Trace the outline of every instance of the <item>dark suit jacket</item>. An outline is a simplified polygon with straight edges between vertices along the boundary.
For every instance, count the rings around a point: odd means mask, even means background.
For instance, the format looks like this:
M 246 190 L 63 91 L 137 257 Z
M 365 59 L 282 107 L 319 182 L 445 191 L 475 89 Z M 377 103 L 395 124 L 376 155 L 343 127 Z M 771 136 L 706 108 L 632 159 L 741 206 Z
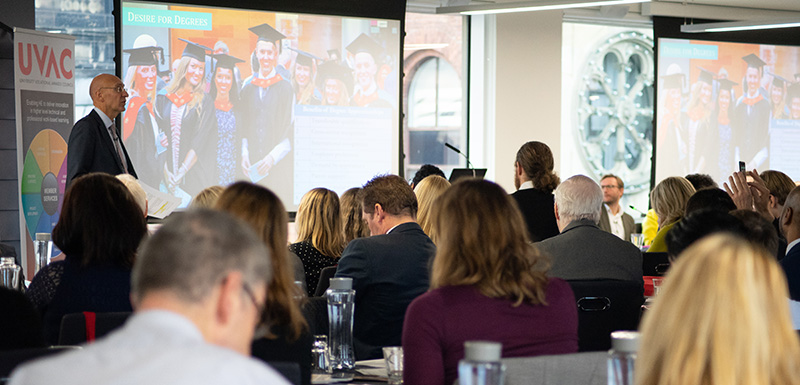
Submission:
M 622 218 L 624 234 L 622 240 L 626 241 L 630 241 L 630 237 L 633 232 L 635 228 L 635 222 L 632 216 L 628 214 L 623 212 Z M 598 225 L 603 230 L 607 232 L 611 233 L 610 219 L 604 205 L 601 209 L 601 218 Z
M 78 121 L 74 126 L 70 134 L 68 143 L 67 180 L 67 187 L 77 176 L 93 172 L 103 172 L 115 175 L 125 173 L 114 145 L 102 120 L 96 111 L 92 110 L 88 115 Z M 120 141 L 127 165 L 129 174 L 135 177 L 137 176 L 124 145 Z
M 552 194 L 534 188 L 519 190 L 510 195 L 516 200 L 519 208 L 527 224 L 531 242 L 537 242 L 552 237 L 559 234 L 554 211 L 554 198 Z
M 559 235 L 535 244 L 543 252 L 550 255 L 552 259 L 551 276 L 569 280 L 610 279 L 643 282 L 642 273 L 642 255 L 640 250 L 629 242 L 624 241 L 612 234 L 602 230 L 590 220 L 582 219 L 570 223 Z
M 356 291 L 354 325 L 354 343 L 356 359 L 360 360 L 378 358 L 382 357 L 381 347 L 401 345 L 402 328 L 406 310 L 411 301 L 429 289 L 429 272 L 428 265 L 436 250 L 434 244 L 417 223 L 400 224 L 388 234 L 356 239 L 350 242 L 341 257 L 335 277 L 349 277 L 353 279 L 353 287 Z
M 796 245 L 791 248 L 784 258 L 779 261 L 784 270 L 788 285 L 790 298 L 796 301 L 800 301 L 800 245 Z

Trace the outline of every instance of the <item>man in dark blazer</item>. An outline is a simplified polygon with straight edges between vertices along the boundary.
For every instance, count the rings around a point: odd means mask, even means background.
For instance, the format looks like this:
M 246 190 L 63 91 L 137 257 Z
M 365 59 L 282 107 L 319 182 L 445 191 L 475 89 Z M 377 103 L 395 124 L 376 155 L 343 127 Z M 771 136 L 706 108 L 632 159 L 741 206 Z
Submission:
M 619 237 L 625 241 L 630 241 L 630 235 L 634 232 L 635 224 L 633 217 L 626 213 L 620 204 L 620 201 L 624 193 L 624 183 L 618 176 L 611 174 L 606 174 L 601 179 L 600 185 L 603 195 L 603 207 L 598 225 L 603 230 L 611 233 Z
M 795 301 L 800 301 L 800 245 L 800 209 L 800 187 L 795 187 L 789 194 L 786 199 L 779 221 L 782 232 L 788 242 L 786 256 L 779 261 L 784 270 L 787 280 L 790 298 Z
M 128 94 L 122 81 L 114 75 L 106 74 L 100 74 L 94 78 L 90 85 L 90 94 L 94 107 L 90 113 L 75 124 L 70 134 L 68 144 L 67 169 L 67 187 L 75 177 L 92 172 L 103 172 L 115 175 L 126 173 L 136 177 L 136 173 L 125 148 L 120 138 L 120 132 L 114 123 L 114 119 L 124 110 Z
M 561 234 L 536 244 L 541 251 L 552 257 L 551 276 L 569 280 L 610 279 L 643 282 L 642 273 L 642 255 L 640 250 L 632 244 L 600 229 L 596 224 L 600 217 L 602 193 L 596 182 L 584 175 L 576 175 L 562 182 L 555 191 L 555 214 Z
M 352 240 L 342 254 L 335 277 L 348 277 L 353 279 L 353 288 L 356 293 L 354 323 L 353 329 L 356 360 L 382 358 L 382 346 L 401 346 L 401 336 L 406 309 L 411 301 L 429 289 L 429 264 L 436 251 L 434 244 L 415 221 L 418 204 L 413 191 L 403 179 L 394 175 L 376 177 L 365 185 L 357 198 L 362 201 L 363 216 L 369 227 L 372 237 Z

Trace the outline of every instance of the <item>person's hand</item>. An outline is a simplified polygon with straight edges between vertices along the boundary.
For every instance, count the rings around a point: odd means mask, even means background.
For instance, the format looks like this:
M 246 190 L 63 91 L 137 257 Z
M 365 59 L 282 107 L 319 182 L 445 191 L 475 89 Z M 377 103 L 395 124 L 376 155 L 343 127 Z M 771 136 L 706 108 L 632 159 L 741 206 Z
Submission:
M 754 180 L 752 182 L 748 182 L 753 200 L 753 205 L 756 212 L 757 212 L 770 221 L 775 219 L 769 211 L 769 202 L 770 192 L 762 178 L 761 179 L 756 169 L 752 169 L 754 170 L 746 173 Z
M 753 210 L 753 198 L 750 186 L 747 184 L 746 177 L 744 172 L 734 172 L 729 178 L 729 183 L 722 183 L 726 191 L 731 198 L 738 209 Z
M 241 165 L 243 170 L 244 175 L 248 178 L 250 178 L 250 173 L 251 163 L 250 165 L 249 157 L 245 156 L 243 156 Z
M 272 156 L 268 155 L 260 161 L 258 165 L 258 173 L 265 176 L 274 165 L 274 160 Z
M 169 140 L 167 136 L 165 134 L 161 133 L 160 134 L 160 141 L 161 145 L 165 148 L 169 145 Z

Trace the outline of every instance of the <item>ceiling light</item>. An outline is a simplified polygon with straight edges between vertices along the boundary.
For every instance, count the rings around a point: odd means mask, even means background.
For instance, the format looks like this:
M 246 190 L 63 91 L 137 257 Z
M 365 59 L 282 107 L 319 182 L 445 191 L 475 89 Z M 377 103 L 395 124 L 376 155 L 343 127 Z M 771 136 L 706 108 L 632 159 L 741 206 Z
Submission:
M 619 5 L 628 4 L 650 2 L 650 0 L 549 0 L 545 1 L 529 1 L 508 3 L 471 5 L 460 6 L 440 7 L 436 9 L 436 14 L 451 13 L 460 13 L 466 15 L 474 15 L 525 12 L 590 7 Z
M 772 29 L 800 27 L 800 19 L 795 18 L 791 19 L 753 20 L 744 21 L 728 22 L 705 23 L 686 25 L 681 25 L 681 33 L 687 33 L 723 32 L 738 31 L 744 31 L 766 29 Z

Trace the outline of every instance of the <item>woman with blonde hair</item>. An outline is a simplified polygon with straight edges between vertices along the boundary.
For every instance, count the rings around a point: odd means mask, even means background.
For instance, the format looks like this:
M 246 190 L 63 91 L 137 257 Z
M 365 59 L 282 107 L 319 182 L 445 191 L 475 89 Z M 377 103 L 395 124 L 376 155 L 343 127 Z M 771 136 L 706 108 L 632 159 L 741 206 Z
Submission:
M 503 357 L 529 356 L 577 352 L 577 312 L 572 291 L 566 282 L 558 278 L 547 278 L 547 259 L 527 240 L 525 223 L 512 198 L 500 186 L 488 181 L 473 179 L 458 182 L 444 192 L 434 208 L 433 224 L 439 239 L 431 276 L 431 290 L 415 299 L 408 308 L 403 326 L 402 343 L 405 353 L 404 381 L 410 384 L 452 384 L 457 377 L 457 363 L 464 356 L 463 343 L 467 340 L 489 340 L 503 343 Z
M 200 191 L 192 200 L 190 204 L 190 207 L 194 208 L 198 207 L 211 208 L 215 206 L 216 202 L 219 198 L 225 188 L 219 185 L 215 185 L 206 188 Z
M 658 216 L 658 225 L 659 229 L 648 250 L 650 252 L 667 252 L 666 235 L 678 221 L 682 219 L 685 214 L 686 205 L 689 199 L 695 192 L 695 190 L 691 183 L 684 177 L 668 177 L 657 184 L 650 194 L 651 204 L 655 212 Z
M 335 266 L 345 246 L 342 233 L 339 199 L 335 192 L 324 188 L 314 188 L 304 195 L 299 205 L 296 220 L 298 235 L 296 243 L 290 245 L 289 249 L 299 257 L 303 264 L 308 295 L 313 295 L 319 281 L 321 270 L 326 267 Z
M 299 289 L 294 282 L 291 262 L 286 242 L 288 235 L 288 215 L 279 198 L 271 191 L 261 186 L 247 182 L 238 182 L 224 189 L 214 208 L 230 213 L 249 224 L 269 248 L 273 277 L 267 288 L 266 309 L 262 315 L 260 324 L 263 328 L 263 335 L 257 335 L 252 347 L 253 356 L 269 361 L 290 361 L 299 363 L 304 384 L 310 383 L 310 361 L 311 337 L 308 333 L 308 326 L 295 299 Z
M 342 218 L 343 238 L 343 243 L 345 246 L 354 239 L 369 236 L 369 230 L 362 217 L 363 208 L 361 202 L 358 198 L 358 193 L 362 190 L 358 186 L 347 190 L 342 195 L 340 199 L 340 210 Z
M 442 195 L 450 186 L 450 182 L 438 175 L 432 175 L 423 179 L 419 184 L 414 187 L 414 191 L 418 201 L 419 208 L 417 214 L 417 222 L 423 230 L 431 239 L 436 244 L 437 242 L 436 235 L 433 226 L 432 212 L 434 208 L 434 203 L 438 197 Z
M 652 309 L 645 314 L 641 331 L 641 341 L 636 366 L 636 385 L 772 385 L 795 384 L 800 376 L 800 345 L 792 325 L 788 302 L 787 284 L 782 269 L 766 251 L 730 235 L 712 235 L 696 243 L 682 253 L 667 275 L 661 291 Z

